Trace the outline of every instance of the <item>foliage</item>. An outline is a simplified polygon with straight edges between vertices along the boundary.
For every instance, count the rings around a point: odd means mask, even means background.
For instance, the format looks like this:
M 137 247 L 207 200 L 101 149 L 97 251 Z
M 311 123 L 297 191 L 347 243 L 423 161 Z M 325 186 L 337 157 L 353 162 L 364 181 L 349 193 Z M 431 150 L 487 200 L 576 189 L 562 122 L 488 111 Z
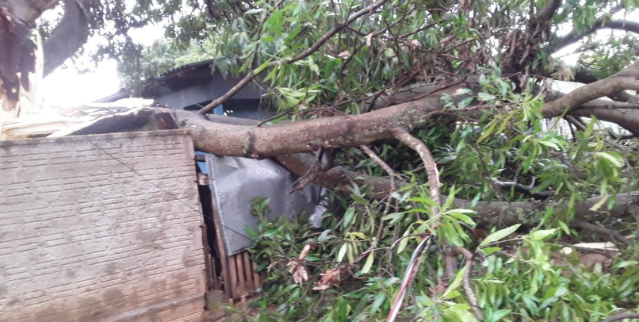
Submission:
M 258 270 L 267 272 L 268 278 L 253 306 L 260 312 L 245 319 L 253 321 L 384 321 L 398 291 L 399 281 L 418 242 L 427 234 L 436 237 L 424 256 L 424 264 L 412 283 L 410 300 L 402 309 L 399 320 L 452 321 L 474 321 L 470 303 L 461 285 L 463 269 L 451 281 L 444 278 L 444 244 L 471 249 L 476 255 L 471 275 L 471 284 L 486 321 L 598 321 L 620 310 L 639 308 L 639 271 L 633 259 L 638 250 L 636 246 L 626 250 L 605 267 L 600 263 L 586 267 L 575 251 L 562 262 L 559 243 L 592 237 L 570 227 L 575 205 L 591 194 L 609 196 L 592 209 L 610 209 L 615 203 L 615 193 L 635 190 L 636 181 L 622 174 L 634 175 L 636 168 L 628 168 L 629 160 L 634 164 L 637 156 L 619 153 L 605 141 L 607 133 L 597 128 L 598 120 L 592 119 L 585 130 L 570 140 L 553 130 L 542 128 L 541 97 L 526 92 L 518 94 L 513 91 L 514 84 L 503 78 L 497 66 L 484 71 L 479 100 L 498 106 L 510 105 L 519 107 L 497 115 L 485 114 L 482 121 L 453 127 L 439 126 L 419 132 L 419 136 L 432 150 L 442 174 L 442 190 L 449 195 L 437 215 L 430 208 L 436 205 L 428 193 L 427 179 L 412 151 L 403 146 L 375 145 L 377 152 L 408 184 L 385 200 L 377 201 L 368 197 L 367 187 L 353 186 L 350 196 L 330 195 L 332 209 L 325 215 L 321 229 L 312 229 L 303 218 L 293 223 L 284 218 L 274 221 L 262 220 L 258 231 L 248 233 L 256 242 L 253 257 L 259 264 Z M 516 231 L 520 225 L 500 229 L 494 227 L 487 237 L 477 236 L 473 210 L 454 208 L 454 197 L 472 199 L 474 203 L 484 200 L 527 200 L 529 196 L 520 192 L 495 189 L 496 180 L 510 180 L 536 184 L 535 191 L 551 191 L 558 208 L 539 212 L 536 218 L 522 218 L 522 224 L 534 229 Z M 384 171 L 360 151 L 350 150 L 343 154 L 352 160 L 342 163 L 350 168 L 376 175 L 384 175 Z M 309 281 L 294 280 L 286 264 L 297 259 L 307 246 L 311 251 L 301 260 Z M 338 269 L 342 281 L 319 292 L 323 274 Z M 266 212 L 267 202 L 261 201 L 258 213 Z M 449 109 L 465 108 L 464 102 L 455 105 L 452 101 Z M 568 209 L 559 208 L 562 201 L 568 201 Z M 385 210 L 387 202 L 391 204 L 390 211 Z
M 343 200 L 343 216 L 327 215 L 320 229 L 312 229 L 304 217 L 294 222 L 282 217 L 275 221 L 262 221 L 257 232 L 249 231 L 250 235 L 256 242 L 252 257 L 259 263 L 257 271 L 266 271 L 268 277 L 257 299 L 251 304 L 259 313 L 251 315 L 250 321 L 380 321 L 385 319 L 398 288 L 399 280 L 398 273 L 403 271 L 417 242 L 428 231 L 433 229 L 434 218 L 428 214 L 431 203 L 426 189 L 407 189 L 404 195 L 396 194 L 393 198 L 403 211 L 382 218 L 385 225 L 377 225 L 377 215 L 384 207 L 382 202 L 363 203 L 356 196 L 349 202 Z M 472 285 L 487 321 L 551 320 L 556 321 L 598 321 L 623 308 L 636 309 L 639 304 L 639 270 L 636 261 L 625 261 L 616 257 L 613 267 L 604 269 L 600 266 L 584 267 L 575 252 L 564 266 L 554 265 L 551 260 L 561 247 L 553 242 L 559 231 L 555 229 L 541 229 L 522 234 L 514 233 L 516 226 L 494 232 L 478 245 L 466 230 L 455 227 L 458 219 L 472 224 L 472 215 L 468 211 L 452 209 L 444 212 L 440 219 L 442 226 L 435 231 L 436 235 L 468 247 L 473 245 L 478 255 L 472 274 Z M 474 320 L 460 284 L 461 270 L 448 286 L 442 283 L 443 271 L 441 244 L 435 243 L 427 251 L 423 268 L 413 281 L 411 301 L 403 310 L 400 320 L 405 321 L 416 318 L 429 321 L 470 321 Z M 285 267 L 290 258 L 297 258 L 307 244 L 312 246 L 303 263 L 311 276 L 309 282 L 295 283 Z M 324 291 L 313 291 L 313 287 L 321 279 L 320 274 L 339 267 L 343 277 L 339 285 Z M 376 241 L 377 227 L 382 228 L 381 239 Z M 410 191 L 421 191 L 413 196 Z M 452 225 L 446 229 L 445 223 Z

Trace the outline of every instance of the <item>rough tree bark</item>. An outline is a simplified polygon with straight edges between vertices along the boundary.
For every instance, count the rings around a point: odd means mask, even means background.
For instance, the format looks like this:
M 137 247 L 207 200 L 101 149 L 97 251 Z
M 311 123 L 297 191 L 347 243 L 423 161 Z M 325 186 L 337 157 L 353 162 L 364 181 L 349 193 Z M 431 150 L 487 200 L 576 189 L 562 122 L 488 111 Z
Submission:
M 45 61 L 44 62 L 44 76 L 49 74 L 77 52 L 86 42 L 90 33 L 89 12 L 87 5 L 89 1 L 65 0 L 65 12 L 63 17 L 52 33 L 46 40 L 44 44 Z
M 93 0 L 65 0 L 65 13 L 59 24 L 43 45 L 37 30 L 33 27 L 37 18 L 41 16 L 43 12 L 56 6 L 61 0 L 26 0 L 22 1 L 0 0 L 0 98 L 3 108 L 0 112 L 0 125 L 8 119 L 15 118 L 32 107 L 39 107 L 37 84 L 41 81 L 42 77 L 48 74 L 77 52 L 86 43 L 89 33 L 89 6 L 95 4 Z
M 36 19 L 45 11 L 56 5 L 59 0 L 28 0 L 20 1 L 0 0 L 0 102 L 2 106 L 0 110 L 0 128 L 4 121 L 15 118 L 34 109 L 39 109 L 39 95 L 38 86 L 42 77 L 42 44 L 38 33 L 33 26 Z

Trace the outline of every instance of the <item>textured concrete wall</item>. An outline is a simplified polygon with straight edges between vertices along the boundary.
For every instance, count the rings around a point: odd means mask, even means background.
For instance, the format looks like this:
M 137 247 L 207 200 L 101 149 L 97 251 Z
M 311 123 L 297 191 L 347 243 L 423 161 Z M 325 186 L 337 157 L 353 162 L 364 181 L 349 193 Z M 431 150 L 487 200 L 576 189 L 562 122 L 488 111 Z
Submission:
M 88 321 L 197 321 L 201 319 L 205 288 L 200 212 L 195 177 L 192 142 L 184 131 L 159 131 L 0 142 L 0 321 Z

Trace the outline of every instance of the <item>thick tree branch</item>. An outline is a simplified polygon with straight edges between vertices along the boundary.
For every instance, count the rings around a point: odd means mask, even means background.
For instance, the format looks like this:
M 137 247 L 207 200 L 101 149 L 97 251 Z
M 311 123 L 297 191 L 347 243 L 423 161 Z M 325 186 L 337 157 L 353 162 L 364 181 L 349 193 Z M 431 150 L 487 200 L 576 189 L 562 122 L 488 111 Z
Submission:
M 491 226 L 508 226 L 520 223 L 530 225 L 534 225 L 538 223 L 543 213 L 551 203 L 538 201 L 514 202 L 494 201 L 492 202 L 478 202 L 474 209 L 477 213 L 473 219 L 482 225 Z M 630 213 L 630 205 L 639 203 L 639 191 L 617 194 L 616 198 L 616 202 L 612 209 L 607 212 L 596 212 L 589 209 L 603 198 L 597 197 L 590 198 L 576 205 L 575 210 L 575 218 L 580 219 L 593 219 L 610 217 L 622 217 Z M 456 207 L 470 209 L 470 201 L 459 199 L 455 201 Z M 561 211 L 561 209 L 567 207 L 567 203 L 556 203 L 554 206 L 555 211 Z
M 591 70 L 586 68 L 580 67 L 576 67 L 572 69 L 573 77 L 573 81 L 576 82 L 586 84 L 590 84 L 600 80 L 600 78 Z M 612 100 L 620 102 L 639 102 L 639 97 L 636 96 L 625 91 L 622 91 L 608 96 Z M 554 72 L 558 72 L 562 66 L 557 66 L 554 70 Z M 558 80 L 563 80 L 561 79 L 555 79 Z
M 542 112 L 543 116 L 548 118 L 561 116 L 566 111 L 571 111 L 587 102 L 603 97 L 615 94 L 624 90 L 639 90 L 639 81 L 636 77 L 628 76 L 611 76 L 611 77 L 583 86 L 551 102 L 544 104 Z
M 46 40 L 44 44 L 44 56 L 45 58 L 44 71 L 45 76 L 49 74 L 68 59 L 74 55 L 87 41 L 90 31 L 88 11 L 83 6 L 81 2 L 77 0 L 65 0 L 65 12 L 63 17 L 52 33 Z
M 590 102 L 571 112 L 572 116 L 589 117 L 595 116 L 600 120 L 617 124 L 629 131 L 635 136 L 639 136 L 639 110 L 633 109 L 610 109 L 602 108 Z
M 290 64 L 305 58 L 312 54 L 318 49 L 327 41 L 341 30 L 349 25 L 360 17 L 371 13 L 389 0 L 382 0 L 358 11 L 349 16 L 345 21 L 340 24 L 337 24 L 316 42 L 308 48 L 293 57 L 282 62 L 271 62 L 265 67 L 259 67 L 251 71 L 241 80 L 226 93 L 205 106 L 197 112 L 203 114 L 208 113 L 216 107 L 222 104 L 239 92 L 244 87 L 263 71 L 281 64 Z
M 622 314 L 614 315 L 601 321 L 602 322 L 610 322 L 622 320 L 627 319 L 639 319 L 639 313 L 624 313 Z
M 179 117 L 184 126 L 195 132 L 200 132 L 201 141 L 196 143 L 202 147 L 213 153 L 220 155 L 260 158 L 271 157 L 286 154 L 317 151 L 320 147 L 328 148 L 357 147 L 384 139 L 394 138 L 393 129 L 400 127 L 410 129 L 423 126 L 438 112 L 444 108 L 445 104 L 439 93 L 431 95 L 420 100 L 392 106 L 387 108 L 360 115 L 340 116 L 319 118 L 259 127 L 253 126 L 242 126 L 223 124 L 213 124 L 194 117 Z M 452 94 L 454 98 L 459 99 L 462 95 L 455 96 L 454 87 L 441 92 Z
M 565 47 L 577 42 L 585 37 L 602 29 L 610 29 L 631 32 L 639 34 L 639 23 L 633 21 L 619 20 L 611 20 L 607 17 L 597 19 L 593 26 L 580 33 L 575 30 L 564 36 L 559 38 L 552 46 L 550 50 L 551 53 L 556 52 Z
M 10 12 L 14 19 L 24 23 L 32 24 L 41 16 L 43 12 L 55 6 L 60 0 L 24 0 L 20 1 L 12 0 L 0 0 L 0 8 L 6 8 Z
M 617 244 L 619 243 L 623 244 L 628 245 L 632 244 L 632 242 L 624 237 L 617 231 L 593 224 L 584 220 L 578 219 L 571 222 L 572 226 L 576 226 L 585 230 L 589 230 L 602 236 L 606 239 L 612 242 Z
M 617 124 L 632 133 L 632 137 L 637 136 L 639 127 L 639 103 L 630 103 L 617 101 L 613 101 L 601 99 L 595 99 L 574 108 L 570 113 L 570 115 L 581 117 L 590 117 L 594 116 L 601 120 Z M 546 96 L 546 101 L 554 101 L 568 94 L 557 92 L 552 92 Z
M 562 0 L 552 0 L 547 2 L 545 6 L 539 11 L 536 17 L 536 22 L 539 24 L 544 24 L 548 22 L 553 16 L 559 7 L 561 6 Z

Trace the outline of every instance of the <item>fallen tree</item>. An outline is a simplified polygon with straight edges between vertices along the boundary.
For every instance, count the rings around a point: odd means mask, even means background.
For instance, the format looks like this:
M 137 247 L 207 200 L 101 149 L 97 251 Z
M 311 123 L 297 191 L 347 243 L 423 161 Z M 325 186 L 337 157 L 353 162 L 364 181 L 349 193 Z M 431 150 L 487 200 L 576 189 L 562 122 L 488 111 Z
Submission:
M 107 5 L 89 1 L 65 1 L 65 12 L 51 36 L 45 37 L 45 70 L 50 72 L 85 41 L 88 30 L 106 33 L 99 25 L 113 21 L 117 31 L 111 52 L 118 52 L 126 82 L 158 71 L 145 62 L 163 61 L 172 54 L 201 57 L 201 47 L 219 71 L 242 75 L 240 82 L 205 106 L 198 113 L 158 108 L 145 108 L 107 117 L 57 135 L 182 128 L 190 131 L 196 149 L 219 155 L 274 159 L 301 178 L 296 189 L 312 182 L 329 189 L 330 211 L 320 232 L 304 226 L 264 222 L 256 237 L 256 259 L 292 287 L 265 290 L 264 301 L 280 304 L 283 321 L 302 320 L 319 311 L 324 320 L 348 321 L 401 316 L 406 319 L 451 320 L 549 319 L 559 315 L 565 320 L 587 320 L 612 315 L 617 308 L 637 305 L 631 296 L 639 274 L 628 261 L 602 272 L 573 270 L 574 279 L 566 278 L 566 271 L 551 264 L 552 241 L 566 242 L 578 239 L 604 239 L 616 243 L 627 255 L 636 252 L 636 238 L 627 238 L 636 227 L 639 190 L 637 177 L 639 110 L 633 91 L 639 91 L 639 64 L 636 47 L 637 24 L 610 18 L 621 11 L 632 12 L 636 8 L 626 2 L 595 2 L 585 5 L 557 0 L 541 2 L 427 2 L 411 0 L 337 3 L 311 2 L 200 2 L 187 14 L 179 0 L 163 1 L 164 6 L 153 7 L 153 1 L 140 1 L 128 12 L 121 0 L 110 0 Z M 0 2 L 0 43 L 23 39 L 39 14 L 60 1 Z M 274 117 L 260 122 L 210 115 L 208 111 L 231 100 L 244 86 L 259 86 Z M 170 24 L 167 35 L 177 42 L 143 52 L 126 37 L 128 30 L 157 18 L 179 14 L 181 24 Z M 30 54 L 18 66 L 7 55 L 0 56 L 0 77 L 9 106 L 20 99 L 17 82 L 29 73 Z M 580 67 L 565 66 L 557 59 L 559 51 L 579 42 Z M 366 285 L 355 286 L 356 291 L 328 291 L 340 285 L 340 273 L 356 283 L 364 275 Z M 564 93 L 553 87 L 552 79 L 582 81 L 586 85 Z M 619 39 L 597 39 L 606 28 L 628 33 Z M 421 252 L 438 252 L 423 261 L 428 274 L 416 274 Z M 69 44 L 46 43 L 67 31 Z M 315 286 L 308 285 L 307 266 L 317 277 Z M 413 280 L 422 294 L 406 291 Z M 483 241 L 476 227 L 492 231 Z M 556 30 L 564 27 L 575 29 L 561 37 Z M 278 263 L 290 266 L 291 272 L 278 272 Z M 318 260 L 307 259 L 315 246 Z M 410 305 L 399 312 L 406 294 Z M 406 270 L 398 287 L 393 280 Z M 14 19 L 20 28 L 7 28 Z M 351 299 L 362 299 L 362 308 Z M 403 249 L 415 249 L 411 257 Z

